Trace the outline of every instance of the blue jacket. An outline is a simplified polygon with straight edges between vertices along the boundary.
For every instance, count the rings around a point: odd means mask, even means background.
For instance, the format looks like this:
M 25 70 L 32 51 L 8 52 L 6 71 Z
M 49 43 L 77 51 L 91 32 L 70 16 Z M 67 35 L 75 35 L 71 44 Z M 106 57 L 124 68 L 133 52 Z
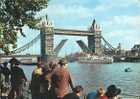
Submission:
M 97 92 L 92 92 L 90 93 L 87 94 L 87 99 L 97 99 Z

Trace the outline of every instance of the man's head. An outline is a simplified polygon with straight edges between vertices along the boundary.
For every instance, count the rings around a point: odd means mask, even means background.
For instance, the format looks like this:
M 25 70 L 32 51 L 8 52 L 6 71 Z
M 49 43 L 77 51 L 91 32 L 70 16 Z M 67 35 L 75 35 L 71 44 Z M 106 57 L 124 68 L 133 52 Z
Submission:
M 18 60 L 15 64 L 15 66 L 19 66 L 20 64 L 20 62 Z
M 39 67 L 37 68 L 44 67 L 44 63 L 41 61 L 40 60 L 37 64 L 37 67 Z
M 76 86 L 73 90 L 75 94 L 76 93 L 77 96 L 81 96 L 83 92 L 83 87 L 80 85 Z
M 65 66 L 66 63 L 67 65 L 67 60 L 64 58 L 63 58 L 59 60 L 58 64 L 61 66 Z

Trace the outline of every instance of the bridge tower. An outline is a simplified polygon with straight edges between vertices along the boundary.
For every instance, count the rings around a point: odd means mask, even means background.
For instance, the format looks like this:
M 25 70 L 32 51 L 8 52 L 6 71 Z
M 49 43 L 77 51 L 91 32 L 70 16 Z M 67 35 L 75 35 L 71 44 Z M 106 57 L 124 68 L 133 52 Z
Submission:
M 96 24 L 96 22 L 94 18 L 91 28 L 90 26 L 90 32 L 95 34 L 91 36 L 88 36 L 88 47 L 90 50 L 90 52 L 93 52 L 98 55 L 101 55 L 102 53 L 101 39 L 101 33 L 100 26 Z
M 54 43 L 54 28 L 52 22 L 48 20 L 47 16 L 45 20 L 45 21 L 42 22 L 41 33 L 41 55 L 42 61 L 47 62 L 45 61 L 49 61 L 47 60 L 52 57 L 54 54 L 53 48 L 54 46 L 53 41 Z

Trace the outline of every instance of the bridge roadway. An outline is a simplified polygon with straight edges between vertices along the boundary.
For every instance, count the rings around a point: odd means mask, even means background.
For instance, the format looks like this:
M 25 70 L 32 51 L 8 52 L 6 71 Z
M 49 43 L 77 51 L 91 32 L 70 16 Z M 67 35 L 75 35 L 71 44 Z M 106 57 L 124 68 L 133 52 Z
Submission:
M 12 60 L 12 57 L 14 57 L 20 61 L 22 63 L 20 64 L 31 65 L 37 64 L 38 60 L 38 57 L 41 57 L 41 55 L 0 55 L 0 63 L 8 62 L 11 58 Z M 50 60 L 57 61 L 62 57 L 51 57 Z
M 55 30 L 54 28 L 54 33 L 57 35 L 67 35 L 80 36 L 89 36 L 94 35 L 94 33 L 89 31 L 84 30 L 80 30 L 66 29 L 60 29 L 56 28 Z

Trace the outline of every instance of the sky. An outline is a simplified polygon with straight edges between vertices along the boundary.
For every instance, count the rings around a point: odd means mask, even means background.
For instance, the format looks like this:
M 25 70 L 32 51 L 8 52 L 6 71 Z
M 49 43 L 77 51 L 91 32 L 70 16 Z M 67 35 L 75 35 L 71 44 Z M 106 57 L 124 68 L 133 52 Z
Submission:
M 84 30 L 88 30 L 92 23 L 93 19 L 96 19 L 97 24 L 100 24 L 102 32 L 102 34 L 107 41 L 112 45 L 117 48 L 118 43 L 121 43 L 123 49 L 130 49 L 132 48 L 134 44 L 140 44 L 140 0 L 50 0 L 50 1 L 47 8 L 38 13 L 38 16 L 44 16 L 47 14 L 49 19 L 54 22 L 54 27 L 57 28 L 73 29 Z M 87 38 L 85 37 L 64 36 L 55 36 L 55 40 L 54 42 L 55 46 L 63 39 L 67 38 L 68 40 L 67 42 L 61 50 L 59 55 L 61 56 L 79 51 L 81 51 L 80 47 L 76 44 L 75 40 L 83 40 L 86 44 L 87 42 Z M 18 44 L 18 48 L 19 47 L 25 44 L 30 41 L 38 34 L 39 34 L 39 31 L 32 30 L 26 27 L 24 27 L 24 31 L 28 37 L 24 38 L 19 36 Z M 33 47 L 23 53 L 32 53 L 39 54 L 40 52 L 40 41 L 38 41 Z

